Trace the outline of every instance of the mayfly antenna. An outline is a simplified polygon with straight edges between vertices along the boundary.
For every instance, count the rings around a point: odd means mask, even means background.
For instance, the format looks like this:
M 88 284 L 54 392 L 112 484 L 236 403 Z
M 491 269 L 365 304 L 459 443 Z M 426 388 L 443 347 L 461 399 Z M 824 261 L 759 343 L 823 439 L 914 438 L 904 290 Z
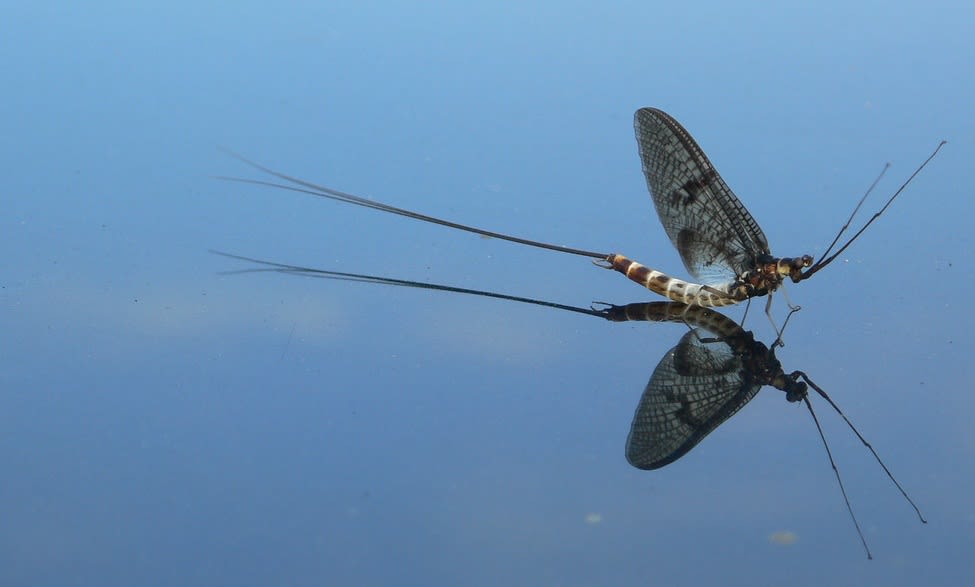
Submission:
M 820 261 L 828 256 L 831 251 L 844 233 L 849 227 L 853 220 L 865 201 L 879 183 L 891 166 L 890 162 L 886 163 L 881 171 L 868 188 L 858 202 L 851 213 L 846 222 L 841 228 L 830 244 L 820 258 Z
M 826 392 L 814 382 L 802 371 L 795 371 L 789 376 L 794 382 L 800 378 L 817 392 L 840 416 L 861 442 L 871 453 L 891 481 L 914 510 L 922 523 L 927 523 L 920 510 L 914 501 L 895 478 L 874 448 L 864 437 Z M 854 513 L 839 472 L 822 428 L 809 399 L 808 394 L 804 394 L 802 398 L 812 417 L 822 441 L 848 511 L 869 560 L 873 558 L 858 521 Z
M 881 208 L 844 244 L 838 250 L 828 257 L 822 258 L 798 277 L 800 281 L 806 279 L 830 263 L 841 254 L 878 218 L 879 218 L 900 194 L 938 153 L 947 142 L 943 139 L 934 150 L 921 164 L 900 186 Z M 874 186 L 871 187 L 858 204 L 846 225 L 842 228 L 833 243 L 827 251 L 832 248 L 846 229 L 855 214 Z
M 792 376 L 799 376 L 823 398 L 841 417 L 861 442 L 872 454 L 877 462 L 882 468 L 888 477 L 911 506 L 922 523 L 926 524 L 927 520 L 923 516 L 919 508 L 914 501 L 896 479 L 872 446 L 857 429 L 839 407 L 826 392 L 810 379 L 804 372 L 796 371 Z
M 858 521 L 854 513 L 843 483 L 837 466 L 834 460 L 824 433 L 807 394 L 803 400 L 809 411 L 817 428 L 827 454 L 832 469 L 836 478 L 849 514 L 854 524 L 857 533 L 866 552 L 868 559 L 872 560 L 872 554 L 866 541 Z

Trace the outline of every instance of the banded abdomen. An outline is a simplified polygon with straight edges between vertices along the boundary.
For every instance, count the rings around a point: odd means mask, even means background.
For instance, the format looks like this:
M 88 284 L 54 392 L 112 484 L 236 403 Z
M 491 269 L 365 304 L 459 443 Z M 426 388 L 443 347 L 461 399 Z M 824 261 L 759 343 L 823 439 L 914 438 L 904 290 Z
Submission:
M 645 266 L 619 254 L 614 254 L 607 257 L 606 261 L 608 266 L 648 289 L 671 300 L 690 305 L 708 307 L 719 307 L 737 304 L 748 297 L 741 289 L 736 289 L 736 293 L 731 293 L 718 287 L 688 282 L 668 275 Z

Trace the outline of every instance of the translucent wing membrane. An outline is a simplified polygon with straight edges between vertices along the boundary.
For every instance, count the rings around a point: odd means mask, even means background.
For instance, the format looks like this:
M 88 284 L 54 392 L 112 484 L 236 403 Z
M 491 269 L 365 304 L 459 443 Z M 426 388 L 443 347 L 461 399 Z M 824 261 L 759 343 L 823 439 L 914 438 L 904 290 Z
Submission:
M 642 108 L 636 112 L 634 124 L 645 178 L 659 217 L 668 236 L 679 253 L 688 272 L 707 285 L 718 286 L 734 281 L 740 274 L 754 268 L 757 256 L 769 253 L 768 243 L 760 227 L 723 180 L 695 141 L 679 123 L 662 111 L 652 108 Z
M 626 458 L 635 467 L 648 470 L 662 467 L 682 457 L 718 426 L 733 415 L 756 395 L 763 384 L 752 379 L 743 365 L 740 355 L 726 343 L 714 338 L 701 329 L 695 329 L 685 334 L 676 347 L 666 354 L 654 371 L 637 408 L 626 445 Z

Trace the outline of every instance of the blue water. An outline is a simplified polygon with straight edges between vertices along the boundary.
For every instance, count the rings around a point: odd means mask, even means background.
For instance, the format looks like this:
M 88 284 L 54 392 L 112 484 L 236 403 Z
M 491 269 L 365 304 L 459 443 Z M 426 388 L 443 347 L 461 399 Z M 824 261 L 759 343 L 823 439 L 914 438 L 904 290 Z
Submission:
M 973 210 L 968 171 L 975 154 L 973 9 L 956 3 L 821 3 L 805 8 L 771 8 L 764 4 L 419 3 L 217 2 L 24 4 L 6 6 L 0 28 L 0 156 L 5 170 L 0 199 L 0 585 L 583 585 L 626 584 L 955 585 L 975 579 L 973 396 L 970 389 Z M 581 258 L 528 249 L 302 195 L 217 181 L 212 175 L 256 175 L 217 148 L 223 145 L 293 175 L 459 221 L 566 245 L 617 252 L 686 277 L 654 213 L 639 166 L 630 117 L 641 105 L 663 108 L 687 126 L 764 229 L 776 255 L 820 253 L 885 162 L 894 165 L 868 207 L 872 210 L 945 138 L 951 143 L 857 244 L 815 278 L 788 290 L 802 306 L 778 355 L 787 370 L 802 369 L 827 390 L 876 447 L 931 521 L 922 527 L 865 450 L 821 401 L 816 404 L 875 560 L 866 561 L 808 414 L 770 388 L 682 460 L 658 472 L 637 471 L 623 457 L 633 411 L 655 365 L 687 329 L 678 324 L 610 323 L 582 315 L 458 295 L 267 274 L 223 275 L 248 265 L 208 253 L 213 249 L 297 264 L 493 290 L 581 306 L 651 300 L 653 295 Z M 768 343 L 773 335 L 758 303 L 745 323 Z

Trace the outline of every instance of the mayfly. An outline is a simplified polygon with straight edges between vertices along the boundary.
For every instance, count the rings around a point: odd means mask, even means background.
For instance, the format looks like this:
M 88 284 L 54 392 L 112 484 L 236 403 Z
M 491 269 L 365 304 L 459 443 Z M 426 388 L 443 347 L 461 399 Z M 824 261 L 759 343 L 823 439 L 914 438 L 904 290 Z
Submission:
M 640 264 L 621 254 L 597 252 L 530 240 L 441 219 L 312 183 L 274 170 L 233 153 L 234 157 L 285 182 L 225 177 L 221 179 L 297 191 L 516 243 L 592 258 L 597 265 L 617 271 L 654 292 L 677 302 L 704 307 L 726 306 L 775 292 L 788 276 L 794 283 L 807 279 L 830 263 L 845 250 L 881 215 L 944 145 L 944 140 L 870 219 L 840 247 L 832 252 L 873 186 L 864 195 L 825 253 L 815 263 L 812 256 L 780 258 L 772 256 L 766 237 L 758 224 L 724 181 L 691 135 L 671 116 L 656 108 L 641 108 L 635 114 L 634 126 L 645 178 L 658 215 L 668 236 L 678 252 L 686 269 L 699 283 L 684 281 Z

